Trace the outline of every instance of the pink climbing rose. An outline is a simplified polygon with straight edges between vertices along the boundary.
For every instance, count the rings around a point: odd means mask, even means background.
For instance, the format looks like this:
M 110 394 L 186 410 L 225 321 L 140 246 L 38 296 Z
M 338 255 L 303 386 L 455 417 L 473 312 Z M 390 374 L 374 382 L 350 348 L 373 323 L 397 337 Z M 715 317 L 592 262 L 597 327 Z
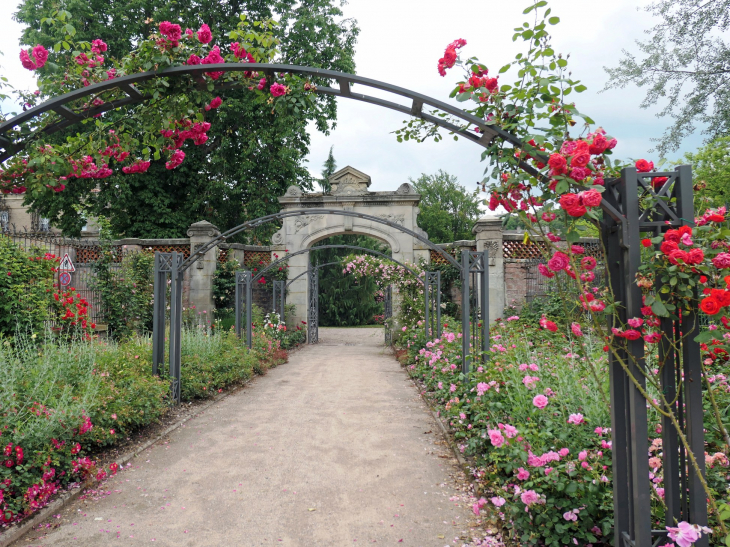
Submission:
M 43 67 L 46 63 L 49 53 L 42 45 L 38 44 L 30 52 L 26 50 L 21 50 L 20 55 L 20 59 L 23 67 L 29 70 L 36 70 Z
M 270 90 L 272 96 L 274 97 L 278 97 L 283 95 L 286 94 L 286 87 L 283 85 L 279 83 L 275 83 L 271 85 Z
M 545 395 L 539 394 L 533 398 L 533 405 L 538 408 L 542 410 L 543 409 L 547 406 L 549 401 L 547 397 Z
M 207 24 L 203 24 L 198 31 L 197 34 L 199 41 L 204 44 L 208 44 L 212 39 L 212 34 L 210 28 Z

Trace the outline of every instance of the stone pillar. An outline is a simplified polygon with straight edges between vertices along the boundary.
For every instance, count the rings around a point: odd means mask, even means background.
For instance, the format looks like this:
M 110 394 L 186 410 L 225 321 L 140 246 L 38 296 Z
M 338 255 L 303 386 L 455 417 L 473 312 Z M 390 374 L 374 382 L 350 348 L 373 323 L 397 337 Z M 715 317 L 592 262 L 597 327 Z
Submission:
M 204 313 L 210 317 L 214 309 L 213 290 L 213 279 L 217 265 L 218 247 L 216 246 L 208 251 L 189 268 L 190 280 L 189 305 L 194 306 L 199 313 Z M 201 221 L 193 224 L 189 227 L 187 234 L 190 239 L 191 254 L 221 234 L 217 227 L 206 221 Z
M 489 256 L 489 309 L 490 321 L 501 318 L 506 304 L 503 251 L 503 231 L 501 218 L 491 216 L 485 216 L 478 220 L 472 230 L 476 239 L 476 249 L 479 253 L 487 248 Z

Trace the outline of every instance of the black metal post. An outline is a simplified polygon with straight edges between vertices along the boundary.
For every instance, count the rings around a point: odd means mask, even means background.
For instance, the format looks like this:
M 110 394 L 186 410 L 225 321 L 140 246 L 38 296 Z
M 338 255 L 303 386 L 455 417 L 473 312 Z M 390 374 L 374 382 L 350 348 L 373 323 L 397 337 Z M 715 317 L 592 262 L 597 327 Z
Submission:
M 171 259 L 170 253 L 164 253 L 156 252 L 154 266 L 154 278 L 153 327 L 153 350 L 152 355 L 153 367 L 152 371 L 154 376 L 158 376 L 160 367 L 164 364 L 165 354 L 165 332 L 167 276 L 167 269 L 163 267 L 165 262 Z
M 485 250 L 481 253 L 481 272 L 478 274 L 481 276 L 480 291 L 481 311 L 482 329 L 481 336 L 482 362 L 486 362 L 488 353 L 490 340 L 489 325 L 490 320 L 489 313 L 489 272 L 488 251 L 485 246 Z
M 385 287 L 384 296 L 384 325 L 385 344 L 389 346 L 392 344 L 392 327 L 390 323 L 390 320 L 392 316 L 392 286 Z
M 246 315 L 246 343 L 248 348 L 252 349 L 252 307 L 253 301 L 252 292 L 253 284 L 252 277 L 252 272 L 245 270 L 243 278 L 245 290 L 244 291 L 246 301 L 245 305 Z
M 462 313 L 462 373 L 465 375 L 469 374 L 470 364 L 470 343 L 471 339 L 470 310 L 470 289 L 469 285 L 470 279 L 470 263 L 468 251 L 462 251 L 461 262 L 462 301 L 461 303 Z
M 240 340 L 241 334 L 242 295 L 242 282 L 241 277 L 243 273 L 242 271 L 235 271 L 235 291 L 234 302 L 235 324 L 235 331 L 236 335 Z
M 441 308 L 441 272 L 440 270 L 436 272 L 435 281 L 436 285 L 435 296 L 436 320 L 436 326 L 435 337 L 440 338 L 442 333 Z
M 181 346 L 182 324 L 182 289 L 183 273 L 181 269 L 183 258 L 182 253 L 172 252 L 171 274 L 171 304 L 170 325 L 169 348 L 169 366 L 171 381 L 171 398 L 174 403 L 179 403 L 181 400 Z
M 430 290 L 431 272 L 424 272 L 424 282 L 423 286 L 424 296 L 424 328 L 426 340 L 430 340 L 431 338 L 430 310 L 431 306 Z

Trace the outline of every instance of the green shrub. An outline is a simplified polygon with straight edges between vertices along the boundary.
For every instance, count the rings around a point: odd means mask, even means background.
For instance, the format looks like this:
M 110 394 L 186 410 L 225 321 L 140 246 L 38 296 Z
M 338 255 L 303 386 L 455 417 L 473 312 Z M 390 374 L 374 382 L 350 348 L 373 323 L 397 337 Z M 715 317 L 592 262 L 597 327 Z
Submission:
M 114 247 L 110 239 L 104 237 L 101 241 L 101 248 L 98 259 L 91 265 L 94 275 L 89 286 L 98 293 L 102 302 L 104 320 L 108 326 L 108 334 L 117 340 L 151 331 L 153 315 L 153 275 L 154 255 L 150 253 L 125 253 L 124 248 Z M 107 236 L 108 230 L 102 228 L 102 235 Z
M 50 294 L 53 288 L 53 270 L 57 265 L 59 258 L 40 249 L 35 249 L 28 253 L 12 242 L 10 238 L 0 235 L 0 306 L 0 335 L 11 335 L 18 329 L 24 332 L 29 329 L 40 334 L 44 328 L 44 322 L 49 319 Z
M 166 375 L 152 376 L 151 339 L 147 337 L 131 337 L 120 342 L 46 336 L 33 334 L 18 334 L 13 342 L 0 338 L 0 431 L 6 454 L 0 458 L 0 524 L 19 520 L 45 505 L 58 489 L 91 476 L 102 478 L 105 474 L 89 456 L 104 447 L 113 445 L 134 431 L 158 420 L 168 411 L 170 400 L 170 384 Z M 286 361 L 286 354 L 277 341 L 267 338 L 261 330 L 255 333 L 251 351 L 230 331 L 213 333 L 209 328 L 184 329 L 182 340 L 182 400 L 209 397 L 226 387 L 250 378 L 253 373 L 263 374 L 271 367 Z

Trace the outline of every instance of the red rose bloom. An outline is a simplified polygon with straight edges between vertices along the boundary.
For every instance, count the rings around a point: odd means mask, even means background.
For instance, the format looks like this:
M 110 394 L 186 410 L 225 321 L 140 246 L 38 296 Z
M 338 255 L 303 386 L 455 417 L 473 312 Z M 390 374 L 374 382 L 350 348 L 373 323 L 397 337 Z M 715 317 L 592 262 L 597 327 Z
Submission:
M 590 154 L 596 155 L 601 154 L 605 151 L 608 146 L 608 142 L 603 135 L 598 134 L 594 137 L 589 149 Z
M 548 266 L 552 271 L 557 272 L 565 269 L 569 264 L 569 260 L 568 256 L 564 252 L 556 251 L 553 256 L 548 260 Z
M 672 264 L 677 265 L 679 260 L 682 260 L 684 264 L 688 264 L 689 257 L 687 252 L 679 249 L 671 252 L 668 256 L 669 260 Z
M 725 216 L 718 213 L 712 213 L 706 217 L 707 220 L 713 222 L 724 222 L 725 220 Z
M 676 250 L 678 250 L 678 245 L 676 242 L 672 241 L 665 241 L 661 244 L 660 249 L 664 254 L 668 255 L 672 252 Z
M 555 153 L 550 155 L 548 163 L 554 175 L 564 174 L 567 170 L 567 161 L 563 155 Z
M 571 167 L 585 167 L 589 163 L 590 159 L 590 154 L 587 152 L 578 152 L 571 158 Z
M 710 297 L 705 298 L 700 301 L 700 307 L 703 312 L 709 315 L 714 315 L 718 313 L 722 307 L 715 297 L 710 296 Z
M 654 169 L 654 165 L 653 162 L 650 162 L 644 159 L 641 159 L 636 162 L 635 166 L 636 166 L 638 172 L 648 172 Z
M 680 238 L 686 234 L 692 235 L 692 228 L 689 226 L 684 225 L 679 227 L 677 231 L 679 234 Z
M 577 217 L 583 216 L 587 211 L 585 207 L 581 204 L 581 200 L 579 196 L 575 194 L 568 193 L 562 195 L 560 198 L 560 205 L 570 216 Z
M 695 248 L 690 250 L 688 254 L 688 259 L 687 264 L 701 264 L 704 260 L 704 252 L 700 248 Z
M 681 240 L 681 236 L 682 236 L 679 231 L 679 230 L 670 229 L 663 236 L 665 241 L 672 241 L 677 243 Z
M 588 270 L 593 270 L 596 266 L 596 262 L 595 258 L 589 256 L 581 259 L 581 263 L 580 263 L 582 268 Z
M 626 330 L 623 334 L 623 337 L 630 340 L 637 340 L 641 337 L 641 333 L 638 331 L 634 329 L 628 329 L 630 330 Z
M 651 183 L 654 190 L 657 190 L 661 188 L 668 179 L 668 177 L 653 177 Z
M 602 194 L 595 190 L 589 190 L 580 193 L 579 196 L 583 205 L 586 207 L 595 207 L 599 206 L 602 200 Z
M 652 246 L 652 243 L 650 239 L 646 238 L 644 239 L 642 239 L 642 245 L 647 248 Z

